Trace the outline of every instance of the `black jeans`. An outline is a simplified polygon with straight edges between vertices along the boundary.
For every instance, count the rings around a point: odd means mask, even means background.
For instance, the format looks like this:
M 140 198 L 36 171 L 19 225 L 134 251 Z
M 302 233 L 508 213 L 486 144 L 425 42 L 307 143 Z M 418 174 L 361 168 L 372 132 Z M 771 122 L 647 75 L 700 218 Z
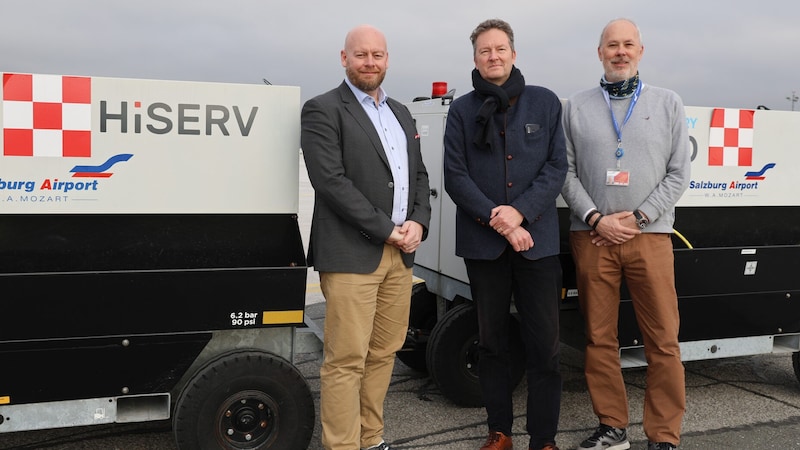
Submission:
M 559 419 L 562 383 L 559 362 L 559 306 L 563 272 L 557 255 L 536 260 L 528 260 L 509 247 L 497 260 L 465 260 L 473 299 L 477 309 L 479 325 L 479 376 L 489 429 L 510 435 L 513 421 L 512 393 L 514 388 L 510 381 L 510 359 L 522 356 L 509 353 L 509 325 L 512 296 L 519 314 L 521 335 L 525 350 L 528 389 L 526 430 L 530 436 L 530 448 L 538 449 L 548 442 L 554 442 Z

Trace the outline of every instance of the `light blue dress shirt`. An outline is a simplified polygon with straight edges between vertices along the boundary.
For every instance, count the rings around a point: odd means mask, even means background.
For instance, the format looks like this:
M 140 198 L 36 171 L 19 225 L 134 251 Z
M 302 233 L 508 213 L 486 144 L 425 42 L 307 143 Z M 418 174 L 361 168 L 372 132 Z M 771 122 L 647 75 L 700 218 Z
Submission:
M 359 89 L 346 79 L 348 85 L 367 114 L 379 136 L 392 173 L 394 194 L 393 199 L 392 221 L 397 225 L 401 225 L 406 221 L 409 195 L 409 174 L 407 144 L 405 132 L 386 101 L 387 97 L 383 89 L 379 88 L 379 101 L 376 105 L 374 98 Z

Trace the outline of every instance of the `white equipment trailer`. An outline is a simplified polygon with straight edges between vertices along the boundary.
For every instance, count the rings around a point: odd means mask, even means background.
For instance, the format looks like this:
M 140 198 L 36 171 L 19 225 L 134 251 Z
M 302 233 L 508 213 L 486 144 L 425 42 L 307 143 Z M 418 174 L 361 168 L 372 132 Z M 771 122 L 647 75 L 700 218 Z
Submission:
M 730 109 L 686 106 L 686 118 L 690 136 L 686 151 L 692 152 L 692 182 L 677 206 L 673 240 L 677 288 L 681 318 L 680 343 L 684 361 L 774 353 L 791 354 L 796 375 L 800 381 L 800 197 L 797 190 L 800 161 L 800 113 L 762 109 Z M 398 357 L 412 368 L 428 371 L 445 396 L 457 404 L 474 407 L 482 404 L 477 377 L 477 323 L 463 261 L 455 255 L 455 205 L 445 192 L 442 176 L 443 137 L 448 109 L 454 91 L 437 98 L 419 98 L 407 105 L 415 117 L 431 185 L 432 216 L 429 235 L 418 249 L 414 274 L 425 282 L 415 286 L 407 344 Z M 579 313 L 574 268 L 568 244 L 569 212 L 560 197 L 561 260 L 564 274 L 560 325 L 562 342 L 579 349 L 584 347 L 583 321 Z M 623 367 L 646 366 L 641 337 L 627 290 L 623 287 L 619 324 L 620 355 Z M 524 374 L 521 349 L 513 372 L 519 381 Z M 520 348 L 519 338 L 512 338 L 512 347 Z
M 294 365 L 295 327 L 303 325 L 307 268 L 297 218 L 298 208 L 300 88 L 296 87 L 12 73 L 4 73 L 0 111 L 0 332 L 0 433 L 98 424 L 170 420 L 180 449 L 306 449 L 315 424 L 314 403 L 308 384 Z

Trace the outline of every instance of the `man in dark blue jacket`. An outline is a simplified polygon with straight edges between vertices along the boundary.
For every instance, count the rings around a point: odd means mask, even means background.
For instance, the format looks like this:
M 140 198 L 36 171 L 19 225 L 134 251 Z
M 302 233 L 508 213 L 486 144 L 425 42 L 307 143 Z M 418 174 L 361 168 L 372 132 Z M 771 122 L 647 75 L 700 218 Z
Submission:
M 561 276 L 558 221 L 556 201 L 564 182 L 567 169 L 565 141 L 561 124 L 561 102 L 552 91 L 538 86 L 526 86 L 523 76 L 514 65 L 516 57 L 512 29 L 505 21 L 495 19 L 482 22 L 471 35 L 474 52 L 473 91 L 453 101 L 448 113 L 445 136 L 444 170 L 446 190 L 457 206 L 456 231 L 456 254 L 464 258 L 479 322 L 479 377 L 488 418 L 489 436 L 482 449 L 512 449 L 512 393 L 508 329 L 512 297 L 520 316 L 528 379 L 527 422 L 530 450 L 554 449 L 560 409 L 561 379 L 559 368 L 559 334 L 558 323 Z

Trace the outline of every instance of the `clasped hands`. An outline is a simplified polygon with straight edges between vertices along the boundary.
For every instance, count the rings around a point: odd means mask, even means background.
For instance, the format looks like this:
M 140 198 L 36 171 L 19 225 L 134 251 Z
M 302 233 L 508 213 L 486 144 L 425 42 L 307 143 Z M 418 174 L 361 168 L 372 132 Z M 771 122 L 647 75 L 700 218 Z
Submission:
M 490 220 L 489 225 L 509 242 L 514 250 L 518 252 L 527 251 L 535 245 L 532 237 L 526 229 L 520 226 L 524 220 L 524 216 L 514 207 L 507 205 L 501 205 L 492 209 L 490 213 Z
M 423 229 L 422 225 L 416 222 L 408 220 L 404 222 L 401 226 L 395 226 L 389 238 L 387 238 L 386 243 L 394 246 L 405 253 L 413 253 L 419 246 L 422 240 L 423 234 Z
M 595 229 L 590 234 L 592 237 L 592 243 L 597 246 L 609 246 L 622 244 L 632 239 L 637 235 L 642 233 L 636 224 L 636 221 L 632 211 L 624 211 L 603 216 Z

